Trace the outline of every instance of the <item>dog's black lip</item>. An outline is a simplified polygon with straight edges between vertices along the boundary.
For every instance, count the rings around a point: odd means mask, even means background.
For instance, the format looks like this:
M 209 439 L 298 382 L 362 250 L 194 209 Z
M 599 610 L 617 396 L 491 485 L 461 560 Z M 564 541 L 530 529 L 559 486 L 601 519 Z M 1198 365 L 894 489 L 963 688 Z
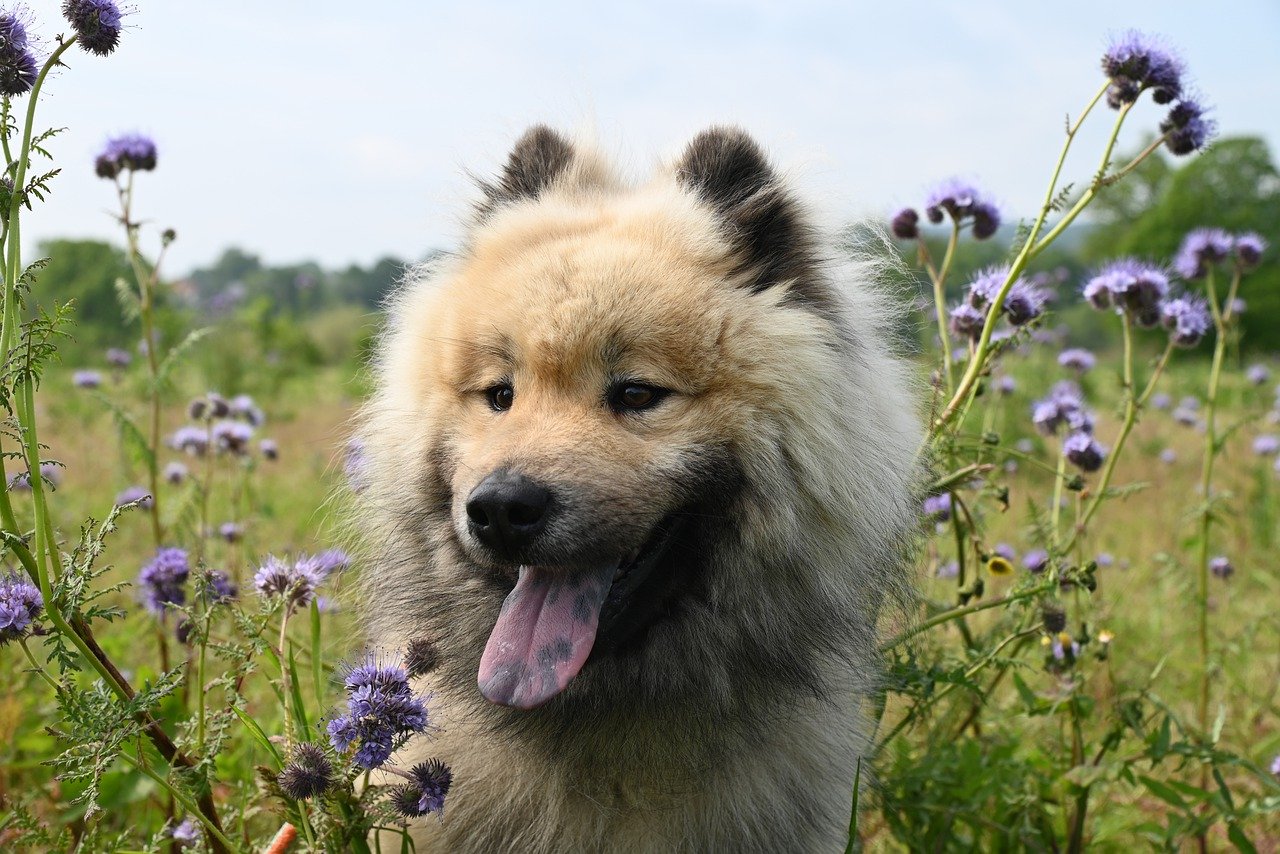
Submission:
M 600 655 L 615 651 L 651 623 L 670 581 L 672 566 L 668 556 L 672 546 L 688 524 L 689 516 L 677 511 L 659 522 L 633 560 L 620 568 L 622 575 L 613 583 L 602 605 L 596 639 L 589 662 Z

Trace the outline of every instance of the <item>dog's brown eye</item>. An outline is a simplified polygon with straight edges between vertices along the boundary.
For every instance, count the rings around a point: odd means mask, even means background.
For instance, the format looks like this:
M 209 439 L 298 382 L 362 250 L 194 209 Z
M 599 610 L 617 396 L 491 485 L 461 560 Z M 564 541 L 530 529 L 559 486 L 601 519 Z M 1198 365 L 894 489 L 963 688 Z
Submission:
M 492 409 L 496 411 L 504 411 L 510 409 L 514 400 L 514 388 L 508 383 L 499 383 L 486 390 L 485 394 L 487 401 Z
M 661 401 L 667 394 L 668 390 L 653 386 L 640 383 L 624 383 L 616 385 L 610 396 L 610 405 L 617 411 L 639 411 L 651 408 Z

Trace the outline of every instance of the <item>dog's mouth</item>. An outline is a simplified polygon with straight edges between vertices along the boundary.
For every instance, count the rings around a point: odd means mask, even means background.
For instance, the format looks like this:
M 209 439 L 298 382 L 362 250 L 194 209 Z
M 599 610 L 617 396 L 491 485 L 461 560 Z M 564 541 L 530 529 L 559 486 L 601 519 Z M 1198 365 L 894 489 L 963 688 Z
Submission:
M 670 580 L 671 568 L 666 557 L 688 517 L 676 513 L 660 522 L 640 548 L 612 562 L 567 570 L 561 567 L 519 566 L 517 582 L 504 601 L 480 662 L 477 680 L 482 694 L 493 703 L 528 710 L 542 705 L 563 691 L 586 663 L 596 647 L 611 648 L 625 641 L 652 617 L 654 608 Z

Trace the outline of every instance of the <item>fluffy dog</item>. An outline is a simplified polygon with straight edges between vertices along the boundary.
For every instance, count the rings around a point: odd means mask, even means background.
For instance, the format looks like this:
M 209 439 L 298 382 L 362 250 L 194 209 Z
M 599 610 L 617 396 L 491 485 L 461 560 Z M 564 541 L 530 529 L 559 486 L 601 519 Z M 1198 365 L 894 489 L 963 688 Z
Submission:
M 678 159 L 641 187 L 623 184 L 602 159 L 543 126 L 520 138 L 499 177 L 488 183 L 462 251 L 412 278 L 392 300 L 376 364 L 377 387 L 360 424 L 369 459 L 360 526 L 373 546 L 364 575 L 364 616 L 372 644 L 389 649 L 426 635 L 438 644 L 440 664 L 425 680 L 439 732 L 404 749 L 399 762 L 439 757 L 453 767 L 455 781 L 442 822 L 428 818 L 414 829 L 419 851 L 811 851 L 842 847 L 862 734 L 859 703 L 875 680 L 877 614 L 905 583 L 904 554 L 916 517 L 914 484 L 920 431 L 907 371 L 889 346 L 887 297 L 858 274 L 827 263 L 817 231 L 756 143 L 739 129 L 713 128 L 695 137 Z

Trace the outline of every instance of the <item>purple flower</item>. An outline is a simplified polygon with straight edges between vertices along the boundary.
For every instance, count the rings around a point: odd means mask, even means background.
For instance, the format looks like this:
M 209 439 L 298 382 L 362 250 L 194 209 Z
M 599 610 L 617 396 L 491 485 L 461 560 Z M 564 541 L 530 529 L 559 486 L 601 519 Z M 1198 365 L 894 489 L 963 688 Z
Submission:
M 1273 456 L 1280 453 L 1280 436 L 1272 434 L 1265 434 L 1257 436 L 1253 441 L 1252 446 L 1253 451 L 1256 455 L 1265 456 Z
M 450 768 L 438 759 L 434 759 L 415 765 L 410 772 L 411 783 L 396 787 L 391 796 L 391 803 L 396 812 L 405 817 L 418 817 L 433 813 L 441 812 L 453 778 Z
M 342 754 L 358 743 L 353 761 L 362 768 L 370 769 L 380 767 L 411 734 L 424 731 L 429 724 L 425 698 L 415 695 L 410 687 L 406 670 L 396 665 L 382 662 L 370 653 L 361 664 L 350 669 L 344 682 L 348 695 L 348 714 L 331 720 L 327 728 L 333 748 Z
M 1016 384 L 1014 378 L 1008 375 L 1002 375 L 996 381 L 995 385 L 997 392 L 1003 396 L 1012 395 L 1016 389 Z
M 181 848 L 195 846 L 199 840 L 200 833 L 194 821 L 190 818 L 186 818 L 170 830 L 169 834 L 174 841 L 178 843 Z
M 43 480 L 55 487 L 61 482 L 62 470 L 60 466 L 51 462 L 45 462 L 40 464 L 40 473 Z M 10 480 L 8 486 L 11 491 L 29 491 L 31 488 L 29 472 L 24 471 L 16 474 Z
M 1242 314 L 1246 311 L 1247 307 L 1246 301 L 1238 297 L 1227 301 L 1227 313 L 1231 315 L 1238 315 Z
M 1269 769 L 1271 774 L 1280 778 L 1280 754 L 1276 754 L 1278 755 L 1273 759 Z
M 1216 122 L 1206 117 L 1207 108 L 1195 99 L 1184 99 L 1173 107 L 1159 126 L 1162 133 L 1167 135 L 1166 146 L 1173 155 L 1180 156 L 1202 149 L 1216 133 L 1217 127 Z
M 1194 297 L 1178 297 L 1164 302 L 1161 306 L 1161 324 L 1170 331 L 1170 336 L 1174 344 L 1181 347 L 1195 347 L 1211 329 L 1212 321 L 1204 301 Z
M 1135 30 L 1129 30 L 1112 38 L 1102 58 L 1102 69 L 1112 81 L 1107 93 L 1108 104 L 1116 110 L 1126 103 L 1134 102 L 1143 90 L 1151 88 L 1154 101 L 1159 104 L 1168 103 L 1181 95 L 1183 67 L 1181 59 L 1162 45 L 1155 38 Z
M 1160 318 L 1159 310 L 1161 302 L 1168 292 L 1169 286 L 1168 276 L 1158 267 L 1130 258 L 1124 258 L 1109 263 L 1099 270 L 1084 286 L 1083 295 L 1095 308 L 1103 309 L 1112 307 L 1128 313 L 1141 326 L 1150 327 L 1156 325 Z
M 222 422 L 215 425 L 212 432 L 214 443 L 219 451 L 240 455 L 247 453 L 253 434 L 253 428 L 247 424 L 236 422 Z
M 956 578 L 959 573 L 959 565 L 957 561 L 952 560 L 940 564 L 937 570 L 937 577 L 943 579 L 949 579 Z
M 29 46 L 26 26 L 16 13 L 11 11 L 0 13 L 0 95 L 12 97 L 24 94 L 33 87 L 39 71 L 39 64 Z
M 79 370 L 74 372 L 73 377 L 73 383 L 77 388 L 92 389 L 96 389 L 102 384 L 102 376 L 97 370 Z
M 1081 650 L 1080 644 L 1074 640 L 1065 632 L 1061 632 L 1051 641 L 1051 652 L 1055 660 L 1062 661 L 1069 659 L 1074 660 L 1078 657 Z
M 891 222 L 891 231 L 896 238 L 903 240 L 912 240 L 919 237 L 919 230 L 918 226 L 919 216 L 918 212 L 912 208 L 904 208 L 894 215 Z
M 1057 360 L 1059 365 L 1082 374 L 1092 369 L 1096 364 L 1096 358 L 1093 353 L 1086 349 L 1080 348 L 1072 348 L 1062 351 L 1059 355 Z
M 1001 220 L 999 208 L 978 189 L 958 179 L 948 179 L 935 187 L 926 197 L 925 212 L 929 221 L 936 224 L 942 222 L 945 211 L 958 225 L 972 218 L 974 238 L 981 240 L 992 236 L 998 228 Z
M 930 521 L 939 522 L 946 522 L 951 517 L 951 498 L 949 494 L 943 494 L 930 496 L 924 499 L 922 507 L 924 516 Z
M 1172 411 L 1172 416 L 1177 423 L 1190 427 L 1195 426 L 1199 423 L 1199 417 L 1196 411 L 1180 405 Z
M 1234 239 L 1235 243 L 1234 247 L 1237 263 L 1242 270 L 1250 270 L 1257 266 L 1268 245 L 1267 241 L 1258 234 L 1251 232 L 1236 235 Z
M 1196 280 L 1204 277 L 1212 265 L 1229 257 L 1234 245 L 1233 239 L 1227 232 L 1217 228 L 1201 228 L 1190 231 L 1185 236 L 1175 257 L 1173 265 L 1178 275 L 1187 280 Z
M 234 543 L 239 541 L 243 535 L 243 527 L 236 522 L 230 521 L 222 524 L 219 528 L 219 534 L 222 539 L 228 543 Z
M 1166 393 L 1161 392 L 1154 395 L 1151 399 L 1151 405 L 1158 410 L 1167 410 L 1172 404 L 1172 400 L 1170 395 Z
M 273 439 L 266 438 L 259 441 L 259 451 L 266 460 L 274 461 L 278 459 L 279 453 L 277 442 Z
M 1212 558 L 1209 562 L 1209 568 L 1211 573 L 1218 578 L 1225 579 L 1231 576 L 1234 572 L 1234 568 L 1227 557 L 1219 555 Z
M 330 788 L 334 781 L 334 767 L 319 745 L 303 742 L 296 747 L 290 760 L 282 769 L 278 777 L 278 783 L 282 791 L 289 797 L 296 800 L 303 800 L 322 794 Z
M 64 0 L 62 7 L 63 14 L 74 30 L 80 44 L 86 51 L 102 56 L 108 55 L 117 47 L 121 31 L 121 12 L 114 0 Z
M 288 609 L 303 607 L 310 603 L 321 580 L 314 566 L 305 559 L 290 563 L 274 556 L 269 556 L 254 576 L 254 586 L 264 598 L 278 597 L 284 600 Z
M 165 466 L 164 473 L 164 477 L 167 482 L 174 485 L 180 484 L 190 475 L 186 465 L 178 461 L 172 461 Z
M 1034 403 L 1032 410 L 1032 420 L 1040 432 L 1046 435 L 1053 435 L 1063 424 L 1075 432 L 1093 432 L 1093 417 L 1085 407 L 1080 389 L 1073 381 L 1063 381 L 1055 384 L 1048 397 Z
M 1114 565 L 1114 558 L 1109 552 L 1099 552 L 1095 559 L 1096 566 L 1103 568 L 1108 568 Z
M 1256 363 L 1249 366 L 1246 372 L 1246 378 L 1252 385 L 1259 386 L 1268 382 L 1270 378 L 1270 371 L 1264 364 Z
M 1002 542 L 996 544 L 992 550 L 993 554 L 1001 557 L 1011 562 L 1016 559 L 1016 553 L 1012 546 L 1007 543 Z
M 238 395 L 229 402 L 230 413 L 232 417 L 241 419 L 255 427 L 261 426 L 266 420 L 265 413 L 258 407 L 249 395 Z
M 121 368 L 128 367 L 132 361 L 132 355 L 126 350 L 114 347 L 108 349 L 106 353 L 106 359 L 109 364 L 114 367 Z
M 128 134 L 109 140 L 95 160 L 95 172 L 99 177 L 114 178 L 124 170 L 139 171 L 153 171 L 157 163 L 157 151 L 155 143 L 149 138 L 139 134 Z
M 311 557 L 319 578 L 324 579 L 335 573 L 345 571 L 351 564 L 351 558 L 346 552 L 340 549 L 329 549 Z
M 216 604 L 229 602 L 235 599 L 238 594 L 238 590 L 225 571 L 213 570 L 206 574 L 207 594 L 211 603 Z
M 1105 458 L 1106 451 L 1088 432 L 1071 433 L 1063 442 L 1063 451 L 1069 461 L 1083 471 L 1088 472 L 1095 472 L 1100 468 Z
M 1161 451 L 1159 456 L 1162 462 L 1169 464 L 1176 462 L 1176 452 L 1171 448 L 1165 448 Z
M 1044 572 L 1048 565 L 1049 558 L 1047 552 L 1042 549 L 1036 549 L 1027 553 L 1023 559 L 1023 567 L 1033 574 L 1038 574 Z
M 15 572 L 10 572 L 0 577 L 0 645 L 20 639 L 43 608 L 43 598 L 38 588 L 25 576 Z
M 178 428 L 167 441 L 171 448 L 185 452 L 194 456 L 202 456 L 208 451 L 209 443 L 209 435 L 206 429 L 200 426 L 189 425 Z
M 950 312 L 950 329 L 957 337 L 977 340 L 981 335 L 985 319 L 985 313 L 967 303 L 962 303 L 953 307 Z
M 143 601 L 147 608 L 158 615 L 169 605 L 182 605 L 185 601 L 185 586 L 190 570 L 187 552 L 181 548 L 167 547 L 159 547 L 151 561 L 144 565 L 139 576 L 139 584 L 143 590 Z
M 115 499 L 115 506 L 119 507 L 137 502 L 139 509 L 150 510 L 154 505 L 154 499 L 146 488 L 139 486 L 131 486 L 119 493 Z

